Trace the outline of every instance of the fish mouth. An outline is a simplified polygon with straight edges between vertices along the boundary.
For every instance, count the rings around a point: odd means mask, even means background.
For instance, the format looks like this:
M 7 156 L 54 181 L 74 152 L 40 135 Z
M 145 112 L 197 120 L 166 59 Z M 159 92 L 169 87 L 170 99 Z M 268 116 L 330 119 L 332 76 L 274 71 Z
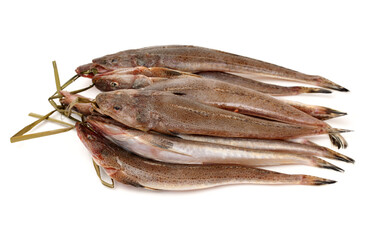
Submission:
M 91 103 L 92 110 L 95 111 L 100 114 L 105 115 L 101 110 L 98 105 L 97 106 L 96 100 L 93 100 Z
M 112 71 L 113 71 L 113 69 L 109 69 L 102 66 L 98 64 L 94 63 L 90 63 L 88 64 L 82 65 L 77 68 L 76 68 L 75 72 L 80 76 L 89 78 L 93 79 L 92 78 L 97 75 L 106 73 Z

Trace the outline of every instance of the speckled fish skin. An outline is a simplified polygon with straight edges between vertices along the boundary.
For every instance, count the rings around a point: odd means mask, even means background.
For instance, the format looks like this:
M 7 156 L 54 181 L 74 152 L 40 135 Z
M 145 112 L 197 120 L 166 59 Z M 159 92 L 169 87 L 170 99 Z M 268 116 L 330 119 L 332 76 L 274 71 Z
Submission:
M 102 135 L 124 149 L 147 158 L 163 162 L 186 164 L 237 164 L 247 166 L 256 167 L 286 165 L 305 165 L 331 169 L 339 171 L 343 170 L 323 160 L 313 156 L 302 156 L 295 154 L 274 151 L 249 149 L 225 145 L 216 144 L 205 142 L 186 140 L 176 137 L 130 129 L 112 119 L 108 119 L 100 116 L 89 116 L 86 120 L 87 124 L 95 131 Z
M 301 82 L 316 85 L 341 91 L 348 91 L 347 89 L 327 79 L 320 76 L 304 74 L 296 71 L 265 62 L 246 57 L 211 49 L 201 47 L 181 45 L 174 45 L 170 46 L 159 46 L 128 50 L 109 55 L 99 58 L 94 59 L 92 63 L 107 69 L 125 68 L 138 66 L 153 67 L 165 67 L 193 73 L 204 71 L 213 71 L 241 73 L 264 78 L 286 80 Z M 81 72 L 81 67 L 75 71 Z
M 218 186 L 236 184 L 273 184 L 278 185 L 284 184 L 319 185 L 335 183 L 337 181 L 306 175 L 290 175 L 256 168 L 252 168 L 238 165 L 225 165 L 221 164 L 199 165 L 190 165 L 163 163 L 146 159 L 125 151 L 91 130 L 82 124 L 78 123 L 76 125 L 77 133 L 82 142 L 92 155 L 94 160 L 99 166 L 103 167 L 110 177 L 119 182 L 137 187 L 142 187 L 151 189 L 168 190 L 191 190 L 208 188 Z
M 319 126 L 331 128 L 328 124 L 309 115 L 271 96 L 243 87 L 228 83 L 207 78 L 203 78 L 201 79 L 188 76 L 181 77 L 166 81 L 162 81 L 144 88 L 148 90 L 166 91 L 181 95 L 209 105 L 233 111 L 236 110 L 240 113 L 287 123 Z
M 274 96 L 289 96 L 296 95 L 304 93 L 331 93 L 331 91 L 325 89 L 317 88 L 305 87 L 299 86 L 287 87 L 271 84 L 269 84 L 251 79 L 229 73 L 213 71 L 207 72 L 199 72 L 196 74 L 203 77 L 210 78 L 216 80 L 222 81 L 251 89 L 267 94 Z
M 296 142 L 281 140 L 275 140 L 253 139 L 230 138 L 226 138 L 206 136 L 189 135 L 179 134 L 177 136 L 183 139 L 194 141 L 206 142 L 208 143 L 224 145 L 232 146 L 249 149 L 274 151 L 281 152 L 285 152 L 303 155 L 312 156 L 319 156 L 342 161 L 350 163 L 354 163 L 353 159 L 349 157 L 325 147 L 311 143 L 309 144 L 305 144 Z
M 102 114 L 107 115 L 127 126 L 145 131 L 154 130 L 161 133 L 170 134 L 176 133 L 191 134 L 215 136 L 272 139 L 282 139 L 295 138 L 301 136 L 327 133 L 328 129 L 316 126 L 298 125 L 288 124 L 259 119 L 236 113 L 199 103 L 189 99 L 166 92 L 162 92 L 145 90 L 120 90 L 98 94 L 96 98 L 96 103 L 98 107 L 96 110 Z

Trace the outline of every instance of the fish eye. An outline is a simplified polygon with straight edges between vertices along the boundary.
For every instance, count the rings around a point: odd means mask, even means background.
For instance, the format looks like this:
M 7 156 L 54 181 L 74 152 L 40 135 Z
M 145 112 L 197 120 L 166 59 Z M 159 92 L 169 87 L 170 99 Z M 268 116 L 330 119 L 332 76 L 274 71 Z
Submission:
M 121 107 L 116 105 L 117 106 L 112 107 L 114 108 L 114 110 L 118 111 L 122 109 Z
M 110 81 L 110 86 L 114 88 L 118 86 L 118 83 L 114 81 L 112 81 L 111 83 Z
M 117 59 L 113 59 L 112 58 L 111 63 L 116 63 L 117 61 Z
M 95 136 L 89 134 L 88 136 L 87 134 L 87 139 L 92 140 L 96 140 Z

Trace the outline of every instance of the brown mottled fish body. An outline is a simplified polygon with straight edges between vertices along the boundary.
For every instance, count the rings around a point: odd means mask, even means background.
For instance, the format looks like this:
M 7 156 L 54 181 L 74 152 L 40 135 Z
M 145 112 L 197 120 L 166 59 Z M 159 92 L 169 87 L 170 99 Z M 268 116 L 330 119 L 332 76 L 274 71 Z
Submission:
M 130 127 L 145 131 L 152 130 L 167 134 L 179 133 L 228 137 L 258 138 L 269 139 L 285 139 L 308 135 L 327 133 L 328 129 L 316 126 L 298 125 L 289 124 L 260 119 L 236 113 L 199 103 L 181 96 L 178 96 L 168 92 L 163 92 L 144 90 L 131 90 L 120 90 L 98 94 L 96 98 L 96 102 L 98 106 L 96 110 Z
M 94 161 L 100 166 L 104 168 L 108 175 L 115 180 L 122 183 L 144 188 L 166 190 L 190 190 L 201 189 L 224 185 L 237 184 L 289 184 L 318 185 L 334 183 L 336 181 L 305 175 L 291 175 L 260 169 L 236 165 L 224 165 L 220 164 L 202 165 L 190 165 L 163 163 L 146 159 L 123 150 L 98 134 L 92 131 L 84 125 L 77 123 L 76 127 L 78 135 L 81 140 L 93 156 Z
M 278 79 L 302 82 L 342 91 L 348 91 L 348 90 L 320 76 L 308 75 L 272 64 L 254 59 L 220 51 L 211 49 L 193 46 L 175 45 L 170 46 L 160 46 L 129 50 L 124 51 L 98 58 L 93 60 L 93 63 L 108 69 L 126 68 L 139 66 L 152 67 L 165 67 L 193 73 L 204 71 L 212 71 L 231 72 L 248 74 L 269 79 Z

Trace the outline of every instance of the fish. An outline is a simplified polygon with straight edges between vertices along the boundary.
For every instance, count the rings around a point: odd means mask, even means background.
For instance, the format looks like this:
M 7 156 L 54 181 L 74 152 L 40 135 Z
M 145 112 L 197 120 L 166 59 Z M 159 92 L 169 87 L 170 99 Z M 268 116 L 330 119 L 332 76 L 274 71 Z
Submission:
M 81 66 L 76 69 L 77 74 L 82 76 L 91 74 L 91 69 L 95 69 L 100 73 L 120 68 L 128 68 L 140 66 L 148 67 L 162 67 L 174 69 L 186 72 L 195 73 L 205 71 L 214 71 L 238 73 L 247 75 L 253 79 L 259 78 L 277 80 L 285 80 L 305 83 L 340 91 L 349 91 L 349 90 L 323 77 L 316 75 L 310 75 L 306 74 L 276 65 L 258 60 L 238 55 L 212 49 L 202 47 L 183 45 L 170 45 L 168 46 L 158 46 L 127 50 L 97 58 L 92 60 L 92 63 L 86 64 Z
M 303 156 L 296 154 L 264 150 L 257 150 L 250 148 L 244 148 L 232 146 L 199 141 L 185 140 L 177 137 L 164 135 L 151 132 L 145 132 L 130 128 L 118 123 L 114 119 L 109 119 L 99 116 L 87 116 L 86 121 L 87 125 L 95 131 L 124 149 L 146 158 L 164 162 L 186 164 L 210 164 L 214 163 L 223 164 L 235 164 L 254 167 L 259 167 L 283 165 L 306 165 L 330 169 L 338 171 L 344 171 L 336 166 L 319 158 L 312 156 Z
M 206 78 L 200 79 L 189 76 L 185 76 L 156 83 L 143 89 L 147 90 L 166 91 L 192 99 L 200 102 L 209 105 L 228 110 L 235 111 L 242 114 L 273 120 L 285 123 L 308 125 L 319 126 L 327 128 L 332 128 L 328 124 L 297 109 L 292 106 L 273 97 L 250 89 L 225 82 L 210 79 Z M 338 148 L 342 147 L 345 148 L 348 144 L 344 138 L 339 133 L 329 134 L 330 139 Z
M 317 126 L 286 124 L 243 115 L 200 103 L 190 99 L 167 92 L 138 89 L 126 89 L 107 92 L 103 92 L 98 94 L 95 99 L 95 104 L 92 105 L 95 111 L 108 116 L 127 126 L 144 131 L 152 130 L 166 134 L 190 134 L 227 137 L 255 138 L 264 139 L 286 139 L 309 135 L 343 132 L 342 130 Z
M 199 72 L 195 74 L 215 80 L 223 81 L 232 84 L 239 86 L 245 87 L 256 91 L 274 96 L 291 96 L 300 94 L 305 93 L 331 93 L 331 91 L 326 89 L 321 88 L 317 88 L 298 86 L 287 87 L 278 85 L 270 84 L 244 77 L 229 73 L 214 71 L 210 71 L 206 72 Z
M 262 169 L 230 164 L 211 164 L 207 165 L 177 164 L 166 163 L 150 160 L 139 156 L 124 150 L 90 129 L 84 123 L 76 123 L 77 134 L 84 145 L 92 155 L 94 162 L 105 170 L 106 173 L 113 179 L 118 182 L 136 187 L 157 190 L 179 191 L 203 189 L 219 186 L 238 184 L 266 184 L 281 185 L 285 184 L 298 185 L 321 185 L 334 183 L 337 181 L 308 175 L 294 174 L 286 174 Z

